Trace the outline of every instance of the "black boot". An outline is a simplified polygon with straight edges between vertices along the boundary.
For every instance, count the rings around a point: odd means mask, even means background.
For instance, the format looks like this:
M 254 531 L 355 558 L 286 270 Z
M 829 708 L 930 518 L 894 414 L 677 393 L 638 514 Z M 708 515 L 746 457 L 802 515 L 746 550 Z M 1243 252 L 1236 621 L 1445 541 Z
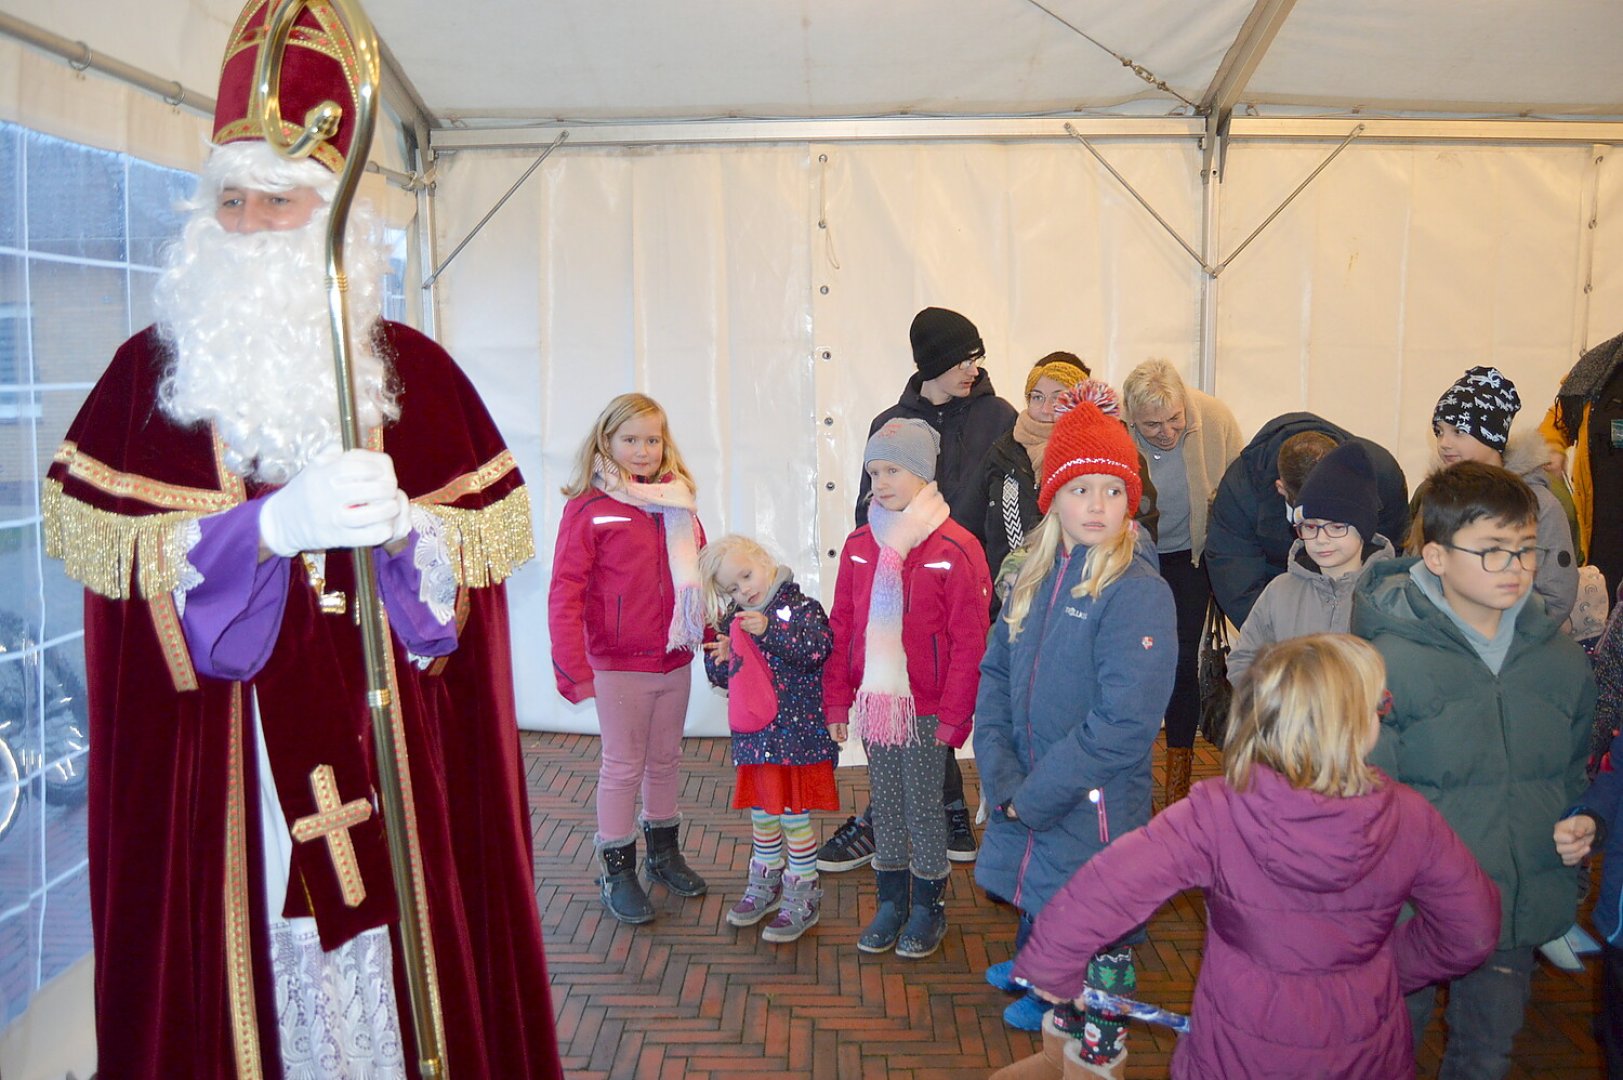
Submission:
M 708 886 L 705 880 L 689 866 L 679 848 L 679 820 L 669 824 L 655 825 L 645 821 L 642 826 L 647 848 L 644 867 L 650 883 L 658 882 L 677 895 L 685 897 L 697 897 L 705 894 Z
M 598 879 L 602 902 L 609 912 L 620 922 L 632 925 L 646 924 L 654 919 L 654 910 L 636 875 L 636 844 L 634 838 L 618 846 L 598 848 L 598 855 L 604 872 Z
M 868 953 L 883 953 L 892 949 L 909 917 L 910 896 L 909 891 L 910 874 L 908 870 L 887 870 L 875 869 L 878 888 L 878 905 L 874 918 L 859 936 L 858 949 Z
M 915 959 L 927 957 L 939 947 L 946 931 L 945 906 L 945 894 L 948 878 L 932 880 L 913 876 L 912 881 L 912 904 L 910 916 L 896 943 L 896 954 L 901 957 Z

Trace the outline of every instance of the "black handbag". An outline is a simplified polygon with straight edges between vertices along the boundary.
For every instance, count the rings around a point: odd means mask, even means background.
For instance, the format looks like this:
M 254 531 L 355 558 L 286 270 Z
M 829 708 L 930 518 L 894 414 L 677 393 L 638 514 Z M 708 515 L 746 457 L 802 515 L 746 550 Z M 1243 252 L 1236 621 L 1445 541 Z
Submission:
M 1198 656 L 1197 683 L 1200 710 L 1198 730 L 1203 737 L 1219 749 L 1223 748 L 1228 726 L 1232 689 L 1227 672 L 1227 662 L 1231 647 L 1226 619 L 1214 597 L 1208 599 Z

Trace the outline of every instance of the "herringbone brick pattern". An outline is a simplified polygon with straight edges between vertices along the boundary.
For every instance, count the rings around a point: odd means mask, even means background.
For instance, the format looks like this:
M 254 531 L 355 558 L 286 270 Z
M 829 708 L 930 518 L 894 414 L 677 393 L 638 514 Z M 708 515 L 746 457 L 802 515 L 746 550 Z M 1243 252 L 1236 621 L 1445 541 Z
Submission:
M 875 906 L 868 870 L 825 876 L 822 922 L 798 942 L 780 947 L 760 942 L 758 928 L 734 929 L 723 918 L 742 888 L 750 841 L 747 813 L 731 810 L 732 773 L 725 739 L 687 739 L 684 750 L 684 846 L 690 861 L 712 884 L 707 897 L 685 901 L 656 889 L 657 921 L 637 929 L 617 924 L 599 905 L 591 856 L 598 741 L 590 736 L 525 733 L 524 740 L 535 841 L 536 875 L 565 1071 L 577 1080 L 711 1080 L 807 1077 L 852 1080 L 976 1078 L 1036 1050 L 1034 1037 L 1005 1029 L 999 1014 L 1010 999 L 983 983 L 982 971 L 1011 954 L 1015 919 L 1011 909 L 988 901 L 963 866 L 953 871 L 947 908 L 951 928 L 941 952 L 921 962 L 860 954 L 853 941 Z M 1516 1080 L 1597 1077 L 1601 1070 L 1589 1029 L 1595 972 L 1571 976 L 1540 967 L 1527 1026 L 1517 1043 Z M 1204 906 L 1198 892 L 1177 896 L 1150 924 L 1148 942 L 1138 950 L 1139 997 L 1181 1012 L 1189 1009 L 1204 933 Z M 1129 1077 L 1165 1077 L 1174 1039 L 1165 1029 L 1135 1024 L 1130 1040 Z M 837 774 L 847 813 L 866 804 L 866 770 L 845 768 Z M 1429 1032 L 1419 1075 L 1434 1075 L 1443 1037 L 1439 1020 Z M 1218 755 L 1203 743 L 1196 754 L 1196 779 L 1216 774 Z M 828 814 L 819 824 L 825 838 L 844 818 Z M 974 791 L 974 763 L 965 761 L 966 778 Z

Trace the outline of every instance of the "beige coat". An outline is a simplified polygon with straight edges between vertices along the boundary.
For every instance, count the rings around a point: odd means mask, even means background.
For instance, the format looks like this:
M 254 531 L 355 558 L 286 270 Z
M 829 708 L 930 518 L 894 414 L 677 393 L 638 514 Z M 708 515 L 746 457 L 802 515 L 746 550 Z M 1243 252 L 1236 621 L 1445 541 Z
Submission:
M 1210 503 L 1229 464 L 1237 458 L 1244 446 L 1238 423 L 1230 409 L 1219 400 L 1195 388 L 1186 386 L 1188 423 L 1181 446 L 1189 483 L 1191 548 L 1193 561 L 1198 566 L 1204 547 Z

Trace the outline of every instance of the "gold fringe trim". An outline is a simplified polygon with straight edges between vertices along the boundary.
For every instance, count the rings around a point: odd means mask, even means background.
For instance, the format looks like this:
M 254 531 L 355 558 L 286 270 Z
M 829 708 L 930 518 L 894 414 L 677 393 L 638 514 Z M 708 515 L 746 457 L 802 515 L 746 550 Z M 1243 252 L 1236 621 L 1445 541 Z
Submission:
M 535 555 L 528 488 L 520 486 L 499 501 L 481 509 L 471 510 L 441 505 L 423 506 L 441 521 L 446 545 L 458 585 L 468 588 L 499 584 Z
M 99 595 L 112 599 L 148 598 L 169 593 L 178 587 L 187 554 L 178 526 L 206 515 L 198 511 L 178 511 L 147 515 L 123 515 L 97 508 L 65 494 L 61 482 L 47 478 L 42 494 L 46 554 L 63 561 L 67 575 Z

